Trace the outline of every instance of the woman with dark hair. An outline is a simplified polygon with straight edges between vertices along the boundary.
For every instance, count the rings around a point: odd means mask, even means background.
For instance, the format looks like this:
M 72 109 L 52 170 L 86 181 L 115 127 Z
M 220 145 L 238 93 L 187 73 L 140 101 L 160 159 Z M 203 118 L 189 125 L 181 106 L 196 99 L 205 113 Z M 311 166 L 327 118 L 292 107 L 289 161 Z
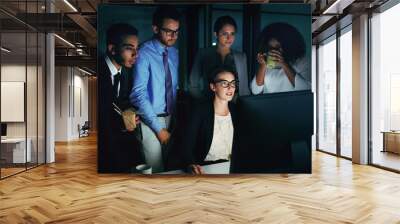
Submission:
M 214 34 L 217 39 L 216 46 L 211 47 L 199 50 L 197 54 L 190 74 L 188 86 L 190 95 L 194 98 L 200 100 L 204 100 L 211 97 L 213 95 L 208 86 L 207 74 L 209 74 L 216 68 L 222 66 L 228 67 L 237 73 L 239 77 L 236 77 L 240 83 L 237 90 L 240 95 L 248 95 L 250 94 L 248 82 L 247 63 L 246 55 L 243 53 L 235 50 L 231 48 L 235 40 L 235 36 L 237 29 L 236 21 L 231 16 L 222 16 L 217 19 L 214 25 Z
M 231 102 L 234 96 L 237 85 L 236 73 L 229 68 L 225 67 L 221 67 L 214 71 L 209 78 L 209 88 L 212 93 L 212 100 L 206 101 L 196 105 L 192 110 L 191 117 L 185 130 L 186 135 L 183 138 L 183 154 L 185 165 L 189 172 L 196 174 L 202 174 L 203 172 L 201 165 L 206 165 L 220 162 L 229 161 L 232 150 L 234 133 L 234 123 L 236 115 L 233 105 Z
M 257 59 L 259 67 L 257 72 L 251 83 L 251 90 L 253 94 L 281 92 L 311 89 L 311 82 L 309 64 L 305 56 L 305 42 L 302 36 L 297 29 L 290 25 L 285 23 L 273 23 L 265 28 L 262 33 L 260 42 L 259 51 L 257 55 Z

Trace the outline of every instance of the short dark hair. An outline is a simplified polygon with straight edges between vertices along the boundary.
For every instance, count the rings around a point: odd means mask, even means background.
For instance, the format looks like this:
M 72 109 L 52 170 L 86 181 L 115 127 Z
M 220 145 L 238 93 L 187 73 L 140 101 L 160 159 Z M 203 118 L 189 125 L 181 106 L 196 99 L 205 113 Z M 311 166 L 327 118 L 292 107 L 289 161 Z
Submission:
M 234 75 L 235 79 L 237 79 L 238 75 L 236 71 L 234 71 L 231 67 L 227 66 L 219 66 L 214 69 L 208 77 L 208 83 L 215 83 L 217 77 L 220 73 L 224 73 L 225 72 L 230 73 Z
M 237 31 L 237 25 L 234 19 L 230 16 L 221 16 L 223 17 L 219 17 L 214 24 L 214 25 L 213 29 L 215 33 L 217 33 L 226 25 L 232 25 Z
M 170 5 L 164 5 L 157 7 L 157 8 L 153 15 L 152 21 L 152 25 L 156 26 L 160 28 L 162 27 L 164 19 L 172 19 L 179 22 L 181 17 L 181 15 L 179 11 L 174 7 Z
M 260 36 L 259 45 L 259 52 L 268 52 L 268 43 L 271 39 L 275 39 L 280 42 L 281 46 L 283 50 L 283 57 L 289 62 L 293 62 L 305 55 L 305 42 L 303 37 L 297 29 L 291 25 L 286 23 L 272 23 L 264 28 Z
M 108 28 L 106 36 L 106 41 L 107 45 L 110 44 L 118 45 L 122 43 L 125 36 L 130 35 L 138 36 L 138 30 L 134 27 L 128 24 L 124 23 L 116 23 L 118 24 L 113 24 Z

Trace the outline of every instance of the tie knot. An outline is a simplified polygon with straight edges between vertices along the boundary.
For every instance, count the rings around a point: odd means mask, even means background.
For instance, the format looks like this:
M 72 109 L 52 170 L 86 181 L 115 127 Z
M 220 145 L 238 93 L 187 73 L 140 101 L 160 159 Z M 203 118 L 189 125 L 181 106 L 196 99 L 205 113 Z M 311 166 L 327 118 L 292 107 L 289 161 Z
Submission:
M 166 47 L 163 53 L 164 56 L 167 56 L 168 54 L 168 49 Z

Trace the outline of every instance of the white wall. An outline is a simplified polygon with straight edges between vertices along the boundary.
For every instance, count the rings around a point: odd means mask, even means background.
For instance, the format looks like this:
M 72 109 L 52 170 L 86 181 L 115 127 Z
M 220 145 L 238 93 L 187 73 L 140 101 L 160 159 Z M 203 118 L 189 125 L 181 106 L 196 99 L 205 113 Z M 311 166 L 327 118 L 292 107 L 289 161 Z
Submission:
M 68 97 L 70 79 L 68 69 L 67 67 L 56 67 L 55 70 L 55 141 L 68 141 L 68 124 L 69 110 L 68 112 L 69 105 L 68 100 L 69 102 L 69 95 Z
M 75 95 L 73 96 L 74 102 L 74 107 L 72 111 L 73 118 L 72 121 L 72 133 L 71 131 L 72 136 L 77 137 L 79 133 L 77 128 L 78 124 L 83 125 L 85 121 L 88 121 L 88 77 L 86 76 L 82 76 L 83 74 L 78 70 L 74 69 L 74 80 L 73 84 L 74 88 L 73 94 Z
M 32 161 L 36 163 L 36 158 L 39 158 L 39 164 L 44 162 L 44 141 L 44 133 L 45 135 L 44 126 L 45 124 L 43 111 L 44 109 L 44 82 L 43 78 L 42 67 L 36 67 L 36 65 L 29 65 L 14 63 L 12 64 L 3 64 L 1 67 L 1 81 L 16 81 L 25 82 L 26 86 L 26 108 L 22 108 L 26 111 L 27 118 L 25 122 L 7 122 L 7 137 L 12 138 L 25 138 L 25 134 L 29 140 L 30 138 Z M 10 108 L 1 108 L 1 110 L 7 110 Z M 37 152 L 40 155 L 37 157 Z
M 1 68 L 1 80 L 4 81 L 17 81 L 26 82 L 25 77 L 26 71 L 25 64 L 10 64 L 6 65 L 2 65 Z M 25 137 L 25 123 L 23 122 L 9 122 L 11 123 L 7 123 L 7 137 Z M 7 110 L 7 108 L 1 108 L 1 110 Z
M 27 85 L 27 111 L 28 133 L 28 138 L 30 132 L 28 127 L 32 127 L 35 132 L 36 137 L 36 122 L 37 118 L 36 109 L 37 105 L 36 84 L 37 80 L 32 78 L 31 75 L 32 74 L 36 76 L 36 66 L 29 66 L 25 67 L 25 64 L 5 64 L 1 66 L 1 81 L 12 81 L 25 82 Z M 7 122 L 7 133 L 8 137 L 25 137 L 25 122 Z M 26 71 L 28 75 L 28 83 L 25 79 Z M 39 74 L 41 74 L 41 68 L 39 68 Z M 1 108 L 1 110 L 7 110 L 7 108 Z M 40 107 L 44 105 L 38 105 Z
M 88 77 L 77 69 L 72 67 L 56 67 L 55 71 L 56 77 L 55 90 L 55 125 L 56 129 L 55 136 L 55 141 L 68 141 L 79 138 L 78 124 L 83 125 L 88 119 Z

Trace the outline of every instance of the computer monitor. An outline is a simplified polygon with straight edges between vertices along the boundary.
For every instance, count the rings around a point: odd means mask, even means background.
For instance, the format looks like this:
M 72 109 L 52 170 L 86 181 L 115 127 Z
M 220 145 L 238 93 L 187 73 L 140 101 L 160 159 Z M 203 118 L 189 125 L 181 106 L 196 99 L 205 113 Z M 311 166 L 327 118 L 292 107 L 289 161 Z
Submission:
M 5 123 L 1 123 L 1 135 L 2 137 L 6 137 L 7 135 L 7 124 Z
M 313 133 L 313 93 L 309 90 L 305 91 L 300 91 L 268 94 L 253 96 L 246 96 L 237 98 L 237 122 L 235 130 L 235 136 L 230 173 L 311 173 L 311 137 Z

